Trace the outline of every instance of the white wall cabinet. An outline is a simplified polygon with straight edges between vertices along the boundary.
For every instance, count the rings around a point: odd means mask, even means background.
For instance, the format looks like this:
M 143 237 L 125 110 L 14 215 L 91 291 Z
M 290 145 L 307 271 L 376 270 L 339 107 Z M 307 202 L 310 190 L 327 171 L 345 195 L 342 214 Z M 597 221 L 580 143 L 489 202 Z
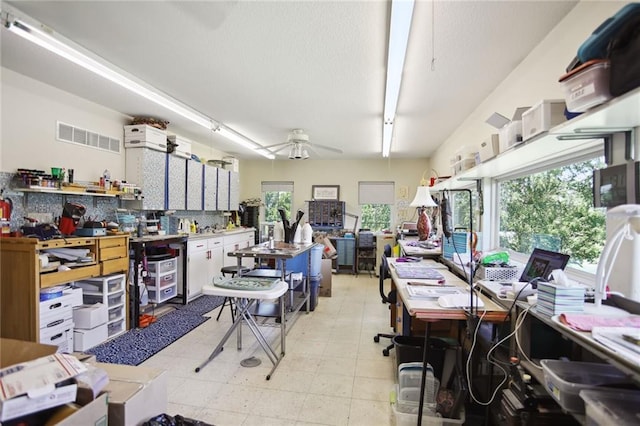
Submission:
M 171 210 L 186 210 L 186 196 L 187 174 L 187 160 L 178 156 L 167 154 L 167 208 Z
M 167 178 L 166 169 L 166 153 L 146 148 L 127 148 L 125 152 L 126 165 L 125 170 L 126 178 L 128 182 L 136 184 L 141 188 L 143 197 L 142 202 L 141 209 L 146 210 L 165 210 L 165 183 Z
M 204 194 L 204 211 L 215 211 L 217 208 L 217 190 L 218 172 L 218 168 L 211 166 L 205 165 L 203 169 L 204 177 L 204 186 L 203 190 Z
M 187 181 L 186 192 L 187 196 L 186 203 L 186 210 L 203 210 L 203 170 L 204 166 L 200 163 L 196 161 L 186 161 L 187 175 L 186 183 Z
M 230 210 L 229 206 L 230 182 L 229 180 L 230 176 L 229 171 L 222 169 L 218 168 L 217 195 L 217 210 L 222 211 L 226 211 Z
M 228 210 L 238 210 L 239 205 L 240 201 L 240 183 L 239 172 L 229 171 L 229 205 Z

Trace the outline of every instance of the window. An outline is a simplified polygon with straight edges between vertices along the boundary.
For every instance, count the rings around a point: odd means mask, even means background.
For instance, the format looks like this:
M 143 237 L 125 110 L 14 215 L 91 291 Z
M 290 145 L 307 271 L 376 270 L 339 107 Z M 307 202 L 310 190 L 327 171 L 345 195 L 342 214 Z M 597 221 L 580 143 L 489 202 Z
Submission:
M 369 229 L 375 232 L 391 228 L 391 216 L 392 218 L 391 207 L 395 201 L 395 186 L 394 182 L 359 182 L 359 203 L 361 207 L 361 223 L 360 228 Z
M 291 214 L 293 202 L 293 182 L 262 182 L 261 189 L 264 208 L 264 222 L 269 223 L 274 223 L 281 220 L 281 217 L 278 211 L 280 208 L 284 209 L 287 218 L 291 218 Z
M 535 247 L 565 253 L 571 256 L 570 265 L 586 272 L 594 272 L 605 241 L 605 209 L 597 209 L 593 207 L 592 180 L 593 169 L 603 167 L 604 158 L 594 158 L 584 161 L 562 165 L 535 173 L 499 182 L 499 209 L 500 213 L 499 239 L 501 247 L 525 254 L 530 253 Z

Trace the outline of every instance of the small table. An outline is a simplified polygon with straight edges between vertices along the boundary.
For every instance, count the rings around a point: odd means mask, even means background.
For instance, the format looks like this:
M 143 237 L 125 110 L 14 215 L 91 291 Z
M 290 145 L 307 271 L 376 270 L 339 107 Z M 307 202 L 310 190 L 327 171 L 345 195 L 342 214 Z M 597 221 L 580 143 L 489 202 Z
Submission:
M 405 239 L 403 240 L 398 240 L 398 244 L 400 245 L 402 251 L 402 255 L 409 256 L 428 258 L 432 258 L 439 257 L 442 253 L 442 247 L 428 248 L 424 248 L 417 245 L 420 242 L 416 239 Z
M 268 381 L 285 354 L 285 347 L 286 325 L 284 305 L 284 296 L 288 290 L 288 284 L 283 281 L 279 281 L 276 286 L 268 290 L 240 290 L 217 287 L 213 285 L 205 285 L 203 288 L 203 293 L 209 295 L 225 297 L 233 300 L 237 310 L 235 318 L 231 326 L 216 347 L 205 361 L 194 370 L 198 372 L 203 368 L 222 351 L 225 344 L 233 332 L 238 329 L 237 350 L 242 349 L 241 328 L 238 327 L 244 320 L 271 361 L 273 366 L 266 378 Z M 259 300 L 279 299 L 280 313 L 279 312 L 280 324 L 280 332 L 281 350 L 279 355 L 268 342 L 262 333 L 250 310 Z

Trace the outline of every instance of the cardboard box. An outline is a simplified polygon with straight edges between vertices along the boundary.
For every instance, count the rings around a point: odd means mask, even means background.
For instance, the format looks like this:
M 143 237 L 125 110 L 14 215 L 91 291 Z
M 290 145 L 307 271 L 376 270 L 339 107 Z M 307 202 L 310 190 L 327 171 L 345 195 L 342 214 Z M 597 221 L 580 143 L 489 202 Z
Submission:
M 2 338 L 0 342 L 0 367 L 3 368 L 0 381 L 0 421 L 5 421 L 71 402 L 75 400 L 77 387 L 75 383 L 58 387 L 54 386 L 86 370 L 86 366 L 70 355 L 56 354 L 57 347 L 53 346 Z M 20 363 L 22 368 L 10 373 L 8 367 L 15 366 Z
M 187 139 L 177 135 L 168 135 L 167 139 L 177 145 L 172 153 L 172 154 L 185 159 L 191 159 L 192 151 L 192 142 Z
M 108 317 L 108 310 L 107 306 L 101 303 L 97 303 L 92 305 L 82 305 L 73 309 L 73 320 L 76 329 L 81 329 L 88 330 L 93 329 L 103 324 L 106 324 Z
M 337 255 L 337 251 L 331 242 L 329 238 L 322 236 L 317 236 L 314 242 L 318 244 L 323 244 L 324 246 L 322 255 L 323 259 L 332 259 Z
M 108 394 L 105 393 L 78 409 L 71 406 L 64 406 L 59 408 L 48 420 L 47 424 L 54 424 L 58 426 L 107 426 L 108 422 Z
M 74 338 L 73 343 L 75 351 L 85 351 L 107 340 L 108 336 L 108 327 L 105 321 L 105 323 L 98 326 L 92 329 L 74 329 Z
M 321 259 L 321 279 L 319 291 L 319 296 L 324 297 L 331 297 L 332 287 L 332 259 Z
M 484 162 L 498 155 L 500 149 L 499 142 L 499 134 L 493 134 L 482 142 L 481 142 L 479 150 L 479 156 L 480 162 Z
M 114 364 L 96 363 L 95 366 L 104 369 L 109 374 L 109 384 L 104 388 L 109 394 L 109 413 L 108 417 L 110 426 L 127 426 L 140 424 L 155 416 L 167 411 L 167 373 L 163 370 Z

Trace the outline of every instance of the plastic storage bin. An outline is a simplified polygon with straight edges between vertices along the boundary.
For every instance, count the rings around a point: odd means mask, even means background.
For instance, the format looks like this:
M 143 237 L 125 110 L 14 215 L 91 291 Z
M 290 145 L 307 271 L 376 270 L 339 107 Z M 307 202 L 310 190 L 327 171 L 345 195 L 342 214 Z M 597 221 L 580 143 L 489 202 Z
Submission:
M 173 271 L 168 273 L 162 274 L 157 274 L 149 272 L 149 280 L 148 285 L 155 287 L 159 287 L 162 288 L 174 285 L 177 283 L 177 271 Z
M 117 293 L 112 294 L 107 297 L 107 306 L 111 306 L 123 304 L 124 300 L 124 291 L 120 291 Z M 85 304 L 103 303 L 104 299 L 102 295 L 85 295 L 83 296 Z
M 571 112 L 584 112 L 591 108 L 601 104 L 609 100 L 613 97 L 609 90 L 609 69 L 610 65 L 608 60 L 594 60 L 586 63 L 564 75 L 559 80 L 562 84 L 565 96 L 567 110 Z
M 528 110 L 522 114 L 522 131 L 523 141 L 525 141 L 547 131 L 566 120 L 564 112 L 566 106 L 564 100 L 544 100 L 533 106 Z
M 83 294 L 93 293 L 96 294 L 103 294 L 104 292 L 111 293 L 124 289 L 125 275 L 123 274 L 116 274 L 118 275 L 113 275 L 96 278 L 85 279 L 80 281 L 75 282 L 75 286 L 83 289 Z
M 426 415 L 423 411 L 422 422 L 422 426 L 444 426 L 463 425 L 465 422 L 465 413 L 462 409 L 459 419 L 454 419 L 438 417 L 433 415 Z M 392 410 L 391 411 L 397 426 L 415 426 L 418 422 L 418 414 L 404 413 L 398 410 L 397 403 L 392 403 L 391 406 Z
M 392 340 L 394 344 L 398 369 L 402 363 L 421 362 L 423 357 L 424 342 L 424 338 L 410 336 L 396 335 Z M 450 346 L 447 342 L 439 338 L 429 338 L 429 350 L 427 353 L 427 361 L 433 368 L 435 377 L 439 378 L 442 377 L 442 373 L 446 351 Z
M 422 374 L 422 362 L 411 362 L 400 364 L 398 368 L 398 383 L 400 388 L 413 387 L 420 387 Z
M 154 261 L 148 261 L 148 271 L 155 274 L 162 274 L 170 272 L 173 272 L 177 270 L 177 258 L 171 258 L 166 260 Z
M 591 425 L 606 426 L 614 424 L 617 426 L 636 426 L 640 421 L 640 390 L 593 390 L 583 390 L 578 393 L 585 403 L 586 411 L 587 424 Z
M 146 288 L 148 288 L 149 302 L 156 303 L 161 303 L 174 297 L 177 296 L 177 284 L 171 285 L 173 286 L 159 288 L 150 286 Z
M 584 413 L 585 405 L 579 394 L 580 391 L 608 385 L 633 384 L 622 372 L 608 364 L 541 359 L 546 390 L 559 404 L 563 408 L 568 411 L 578 413 Z

